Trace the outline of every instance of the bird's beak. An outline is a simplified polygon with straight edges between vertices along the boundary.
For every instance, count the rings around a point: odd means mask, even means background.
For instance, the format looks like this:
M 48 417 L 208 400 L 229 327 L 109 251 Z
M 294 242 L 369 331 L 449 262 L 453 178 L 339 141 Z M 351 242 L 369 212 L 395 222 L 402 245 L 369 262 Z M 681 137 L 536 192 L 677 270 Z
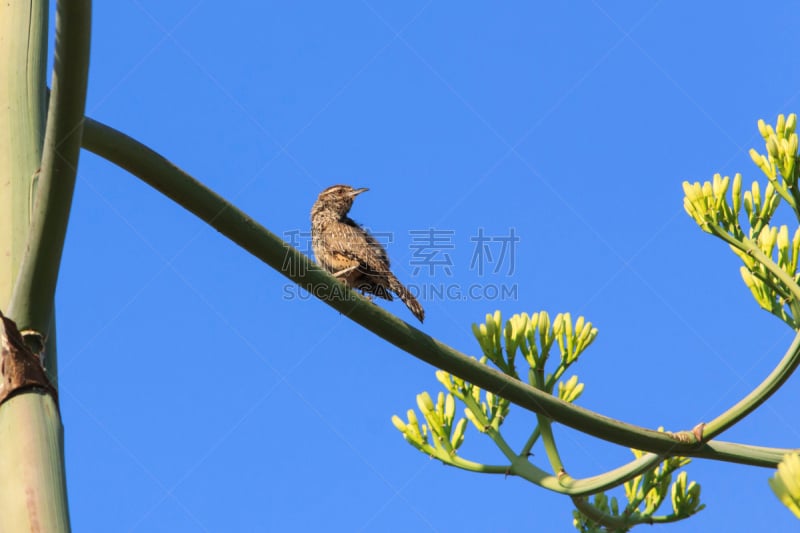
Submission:
M 361 188 L 353 190 L 350 194 L 352 198 L 364 192 L 366 192 L 370 189 L 366 188 Z

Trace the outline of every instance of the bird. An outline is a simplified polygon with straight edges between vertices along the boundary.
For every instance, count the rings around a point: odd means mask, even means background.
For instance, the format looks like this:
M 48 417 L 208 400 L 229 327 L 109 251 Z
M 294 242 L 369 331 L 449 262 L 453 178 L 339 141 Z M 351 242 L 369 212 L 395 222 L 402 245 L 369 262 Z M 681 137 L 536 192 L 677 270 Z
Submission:
M 348 216 L 354 200 L 359 195 L 369 190 L 368 188 L 354 188 L 348 185 L 339 184 L 327 188 L 320 193 L 311 210 L 311 225 L 312 247 L 317 264 L 341 281 L 349 288 L 359 290 L 363 294 L 371 294 L 389 301 L 393 300 L 392 292 L 397 295 L 420 322 L 424 321 L 424 309 L 418 301 L 390 270 L 390 261 L 384 247 L 365 229 Z

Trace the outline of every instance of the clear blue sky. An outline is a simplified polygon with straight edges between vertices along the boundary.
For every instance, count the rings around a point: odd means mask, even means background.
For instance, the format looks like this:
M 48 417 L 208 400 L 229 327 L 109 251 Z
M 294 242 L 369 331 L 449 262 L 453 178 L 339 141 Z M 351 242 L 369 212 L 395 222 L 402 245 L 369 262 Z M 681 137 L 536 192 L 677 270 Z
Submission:
M 796 4 L 784 0 L 755 8 L 751 3 L 643 2 L 456 3 L 452 2 L 210 2 L 96 1 L 87 113 L 153 147 L 281 236 L 309 230 L 309 209 L 321 189 L 338 182 L 371 188 L 355 205 L 351 216 L 392 240 L 387 247 L 398 277 L 413 287 L 513 287 L 513 298 L 422 297 L 427 315 L 423 330 L 469 355 L 479 353 L 469 327 L 489 312 L 569 311 L 595 322 L 600 335 L 575 370 L 587 388 L 579 403 L 606 415 L 651 428 L 684 429 L 713 418 L 757 385 L 783 354 L 793 332 L 756 306 L 739 277 L 737 260 L 725 245 L 700 232 L 683 210 L 681 182 L 742 171 L 746 183 L 761 176 L 746 151 L 761 144 L 755 121 L 800 110 Z M 389 419 L 414 406 L 417 392 L 439 390 L 432 368 L 370 334 L 319 301 L 302 296 L 281 276 L 139 181 L 89 153 L 82 155 L 57 298 L 60 371 L 70 505 L 75 531 L 199 532 L 260 531 L 572 531 L 570 501 L 514 478 L 484 476 L 443 467 L 407 446 Z M 694 461 L 687 470 L 702 485 L 706 511 L 663 531 L 790 531 L 798 523 L 770 492 L 767 469 Z M 799 380 L 793 379 L 761 409 L 722 437 L 727 440 L 770 446 L 797 446 Z M 560 427 L 557 433 L 568 471 L 576 477 L 597 475 L 630 460 L 630 452 Z M 494 240 L 482 272 L 472 262 L 478 232 L 491 237 L 517 236 L 513 266 Z M 446 239 L 432 273 L 419 257 L 419 231 L 433 229 Z M 472 429 L 461 455 L 477 461 L 500 463 L 501 454 Z M 509 438 L 520 447 L 533 416 L 518 409 L 508 419 Z M 378 303 L 411 323 L 416 321 L 400 302 Z M 543 451 L 537 447 L 536 465 L 547 467 Z

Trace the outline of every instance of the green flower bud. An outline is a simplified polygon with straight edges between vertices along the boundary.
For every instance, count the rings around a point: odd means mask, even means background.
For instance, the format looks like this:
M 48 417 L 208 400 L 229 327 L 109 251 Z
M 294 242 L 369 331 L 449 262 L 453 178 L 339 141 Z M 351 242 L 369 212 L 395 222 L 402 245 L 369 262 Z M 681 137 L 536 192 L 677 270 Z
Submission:
M 784 136 L 785 126 L 786 128 L 786 122 L 785 117 L 783 114 L 779 114 L 777 119 L 776 128 L 776 132 L 777 136 L 782 137 Z
M 416 396 L 418 406 L 423 415 L 429 412 L 434 411 L 434 406 L 431 398 L 428 392 L 422 392 Z
M 694 202 L 698 195 L 695 190 L 695 186 L 699 184 L 695 183 L 693 184 L 687 181 L 683 181 L 682 185 L 684 192 L 686 200 L 687 198 L 690 202 Z
M 706 209 L 710 203 L 709 199 L 713 198 L 713 188 L 710 182 L 707 181 L 702 184 L 702 189 L 703 205 Z
M 771 134 L 771 127 L 767 125 L 763 119 L 759 119 L 758 122 L 758 128 L 761 135 L 764 139 L 765 141 Z
M 570 313 L 564 313 L 564 324 L 566 344 L 567 356 L 571 358 L 574 353 L 575 349 L 575 338 L 574 333 L 573 326 Z
M 610 506 L 611 514 L 614 516 L 619 516 L 619 507 L 618 502 L 616 497 L 612 497 L 610 501 Z
M 788 116 L 786 123 L 785 130 L 786 134 L 793 134 L 795 131 L 797 123 L 797 115 L 793 113 Z
M 702 226 L 704 223 L 703 219 L 697 211 L 693 203 L 686 197 L 684 199 L 684 208 L 688 215 L 697 223 Z
M 487 322 L 480 325 L 480 331 L 483 337 L 489 342 L 493 333 L 492 328 L 493 328 L 493 324 L 490 319 L 490 315 L 487 314 Z
M 741 173 L 736 173 L 733 180 L 732 193 L 732 198 L 733 212 L 737 217 L 741 208 Z
M 762 204 L 761 199 L 760 185 L 757 181 L 753 181 L 751 188 L 753 201 L 753 205 L 760 210 Z
M 764 226 L 758 236 L 757 242 L 762 252 L 767 256 L 771 256 L 777 239 L 777 228 L 768 226 Z
M 779 156 L 779 150 L 777 141 L 777 137 L 770 137 L 766 143 L 766 148 L 768 153 L 770 157 L 777 159 Z
M 473 323 L 472 326 L 472 330 L 474 335 L 479 342 L 479 344 L 482 340 L 483 335 L 479 326 L 475 323 Z
M 573 375 L 570 379 L 565 382 L 561 381 L 558 384 L 558 397 L 567 402 L 573 402 L 580 396 L 584 389 L 584 384 L 578 382 L 578 378 L 577 375 Z
M 457 422 L 450 442 L 453 450 L 457 450 L 464 441 L 466 426 L 467 428 L 467 419 L 463 418 Z
M 514 322 L 513 318 L 506 322 L 503 332 L 504 334 L 506 350 L 507 352 L 512 353 L 516 350 L 517 342 L 518 344 L 517 337 L 515 334 Z
M 538 313 L 538 327 L 539 337 L 543 352 L 549 348 L 553 341 L 553 334 L 551 330 L 551 323 L 549 315 L 545 310 Z
M 794 275 L 797 271 L 798 261 L 798 255 L 800 252 L 800 228 L 798 228 L 793 235 L 791 257 L 792 255 L 792 266 L 790 274 Z
M 752 214 L 754 211 L 753 200 L 751 191 L 746 191 L 744 194 L 744 205 L 747 216 L 748 214 L 748 219 L 752 219 Z
M 762 281 L 758 279 L 743 265 L 740 269 L 740 273 L 746 286 L 749 288 L 754 298 L 761 307 L 770 312 L 772 308 L 772 296 L 767 291 L 766 287 Z
M 495 394 L 490 391 L 486 391 L 486 404 L 491 408 L 495 403 Z
M 777 242 L 779 249 L 788 249 L 789 242 L 788 233 L 788 228 L 786 225 L 782 225 L 778 231 Z
M 558 313 L 553 322 L 553 333 L 560 336 L 563 332 L 564 323 L 564 317 L 562 313 Z
M 719 173 L 718 173 L 713 176 L 712 190 L 714 198 L 717 199 L 724 196 L 726 192 L 730 182 L 730 178 L 726 175 L 723 179 Z
M 789 140 L 785 138 L 781 138 L 779 143 L 780 149 L 780 156 L 782 157 L 786 155 L 789 151 Z
M 470 386 L 469 387 L 468 392 L 474 401 L 478 404 L 480 403 L 480 395 L 481 389 L 476 386 L 472 385 Z
M 396 415 L 393 415 L 391 419 L 392 422 L 395 427 L 400 431 L 404 433 L 407 431 L 407 427 L 405 423 L 403 422 L 401 418 Z
M 452 394 L 448 394 L 446 397 L 444 410 L 445 416 L 448 420 L 452 421 L 454 417 L 455 413 L 455 402 L 454 398 Z
M 418 427 L 418 420 L 416 414 L 413 409 L 409 409 L 407 412 L 408 424 L 409 425 L 413 427 Z
M 445 413 L 444 409 L 445 403 L 445 397 L 443 392 L 439 392 L 437 396 L 436 411 L 436 412 L 444 415 Z
M 580 333 L 583 330 L 584 326 L 585 319 L 583 316 L 579 316 L 579 317 L 576 321 L 574 327 L 576 332 Z

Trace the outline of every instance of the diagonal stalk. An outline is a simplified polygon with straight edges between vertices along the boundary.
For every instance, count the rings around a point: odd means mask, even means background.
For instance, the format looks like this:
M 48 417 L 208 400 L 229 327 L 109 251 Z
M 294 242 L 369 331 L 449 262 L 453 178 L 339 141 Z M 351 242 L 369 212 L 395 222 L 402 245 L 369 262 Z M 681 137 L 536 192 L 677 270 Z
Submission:
M 492 369 L 438 341 L 353 292 L 351 297 L 323 301 L 379 336 L 415 357 L 501 396 L 530 411 L 543 414 L 560 423 L 610 442 L 658 454 L 702 457 L 758 466 L 774 468 L 788 449 L 761 448 L 731 443 L 713 442 L 700 443 L 682 442 L 667 434 L 618 421 L 581 407 L 570 404 Z M 127 170 L 206 222 L 237 244 L 313 294 L 339 294 L 342 285 L 332 276 L 312 263 L 308 258 L 160 155 L 137 141 L 110 127 L 86 118 L 84 134 L 84 147 Z

